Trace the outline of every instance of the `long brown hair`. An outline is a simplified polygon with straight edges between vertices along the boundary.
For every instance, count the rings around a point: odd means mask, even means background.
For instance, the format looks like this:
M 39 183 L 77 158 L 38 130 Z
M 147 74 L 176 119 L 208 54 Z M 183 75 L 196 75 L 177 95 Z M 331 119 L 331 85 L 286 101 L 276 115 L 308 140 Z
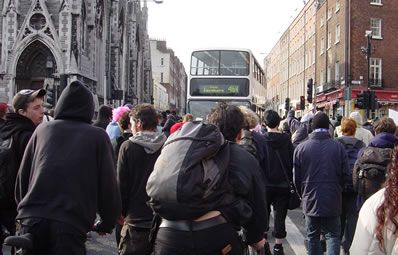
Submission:
M 377 210 L 376 217 L 377 215 L 376 236 L 379 242 L 379 246 L 382 251 L 384 251 L 384 229 L 390 221 L 394 226 L 394 235 L 398 234 L 398 222 L 397 218 L 398 212 L 398 144 L 394 149 L 392 155 L 392 160 L 389 166 L 388 171 L 388 176 L 385 185 L 384 199 L 382 203 Z

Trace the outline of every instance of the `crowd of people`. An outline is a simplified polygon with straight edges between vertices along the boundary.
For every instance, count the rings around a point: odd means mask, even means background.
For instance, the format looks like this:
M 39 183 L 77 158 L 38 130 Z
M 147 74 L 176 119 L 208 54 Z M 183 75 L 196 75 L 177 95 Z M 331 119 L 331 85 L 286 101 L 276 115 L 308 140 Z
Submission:
M 7 231 L 9 235 L 29 233 L 33 234 L 34 254 L 85 254 L 85 243 L 89 231 L 105 234 L 115 231 L 118 255 L 134 255 L 244 254 L 249 249 L 267 254 L 284 255 L 284 240 L 289 233 L 285 223 L 288 210 L 297 208 L 300 204 L 292 204 L 294 193 L 300 198 L 306 226 L 306 246 L 308 254 L 340 254 L 341 249 L 347 254 L 393 254 L 398 251 L 397 232 L 398 141 L 396 125 L 392 119 L 385 117 L 364 128 L 362 115 L 355 111 L 348 116 L 334 121 L 321 111 L 310 111 L 299 120 L 291 110 L 283 120 L 276 111 L 267 110 L 261 119 L 250 109 L 220 102 L 210 112 L 205 121 L 194 121 L 191 113 L 180 117 L 176 109 L 160 112 L 149 104 L 126 105 L 114 108 L 104 105 L 100 107 L 97 118 L 94 122 L 94 104 L 91 92 L 80 81 L 74 81 L 64 89 L 55 107 L 53 119 L 44 121 L 43 99 L 46 90 L 21 90 L 13 97 L 12 109 L 0 102 L 0 233 L 1 244 Z M 272 248 L 268 242 L 271 234 L 276 241 Z M 272 231 L 269 223 L 271 212 L 274 220 Z

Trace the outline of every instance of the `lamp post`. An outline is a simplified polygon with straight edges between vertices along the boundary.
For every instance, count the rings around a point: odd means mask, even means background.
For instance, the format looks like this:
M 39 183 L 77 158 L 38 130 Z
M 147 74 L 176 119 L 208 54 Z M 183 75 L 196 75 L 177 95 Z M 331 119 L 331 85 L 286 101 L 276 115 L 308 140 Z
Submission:
M 366 47 L 362 46 L 361 49 L 362 53 L 364 54 L 367 61 L 367 86 L 368 92 L 366 92 L 370 95 L 371 90 L 370 88 L 371 84 L 370 73 L 370 59 L 372 52 L 371 47 L 372 31 L 370 30 L 366 30 L 365 32 L 365 36 L 367 39 L 367 45 Z M 366 104 L 366 117 L 369 118 L 370 112 L 370 104 L 369 100 Z
M 367 87 L 370 88 L 370 58 L 372 53 L 371 48 L 372 31 L 370 30 L 366 30 L 365 32 L 365 36 L 367 39 L 367 45 L 366 47 L 362 46 L 361 49 L 362 53 L 364 54 L 367 61 Z

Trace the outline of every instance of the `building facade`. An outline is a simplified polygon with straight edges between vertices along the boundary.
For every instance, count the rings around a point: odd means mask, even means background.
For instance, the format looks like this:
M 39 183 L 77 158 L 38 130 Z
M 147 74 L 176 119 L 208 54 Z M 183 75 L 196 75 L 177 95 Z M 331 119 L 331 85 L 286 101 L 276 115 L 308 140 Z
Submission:
M 269 80 L 267 86 L 278 86 L 282 88 L 281 94 L 283 102 L 285 96 L 290 97 L 291 106 L 296 107 L 297 95 L 306 96 L 306 82 L 312 77 L 314 84 L 314 98 L 313 102 L 317 107 L 334 116 L 338 115 L 347 115 L 357 107 L 357 95 L 366 90 L 374 91 L 379 105 L 377 110 L 373 112 L 370 117 L 386 115 L 389 108 L 398 109 L 398 73 L 395 69 L 398 59 L 393 53 L 397 48 L 398 21 L 395 17 L 398 12 L 398 7 L 392 1 L 378 0 L 349 0 L 309 0 L 276 45 L 273 50 L 285 40 L 285 34 L 289 34 L 289 83 L 289 94 L 282 91 L 287 85 L 281 81 Z M 285 58 L 283 54 L 274 54 L 267 55 L 266 63 L 275 63 L 284 62 Z M 301 35 L 305 33 L 303 43 L 298 43 Z M 302 28 L 301 23 L 305 23 L 305 29 L 299 32 Z M 299 62 L 300 58 L 304 59 L 304 66 Z M 283 63 L 279 68 L 283 72 Z M 278 107 L 282 108 L 282 101 Z M 306 107 L 310 106 L 307 101 Z M 300 50 L 300 46 L 305 48 Z
M 309 0 L 290 25 L 288 29 L 283 33 L 279 40 L 265 59 L 265 67 L 267 79 L 267 98 L 272 101 L 273 109 L 278 111 L 281 116 L 285 115 L 286 101 L 288 100 L 289 106 L 297 110 L 298 116 L 302 115 L 303 111 L 300 107 L 300 97 L 306 95 L 307 91 L 306 85 L 308 80 L 315 77 L 315 58 L 316 36 L 315 30 L 316 16 L 315 0 Z
M 187 75 L 184 67 L 178 57 L 176 57 L 173 50 L 168 48 L 167 47 L 166 41 L 158 40 L 150 40 L 150 44 L 152 67 L 152 71 L 153 75 L 154 83 L 159 84 L 165 88 L 167 93 L 168 103 L 168 107 L 159 110 L 164 110 L 175 107 L 179 112 L 184 113 L 186 110 L 186 97 Z M 154 98 L 154 100 L 159 102 L 162 100 L 159 98 Z
M 96 0 L 0 0 L 2 8 L 1 31 L 0 82 L 0 101 L 11 102 L 13 95 L 22 89 L 54 88 L 57 98 L 64 87 L 73 80 L 80 80 L 92 91 L 97 106 L 101 104 L 120 104 L 128 102 L 136 103 L 141 102 L 150 102 L 153 89 L 151 75 L 150 52 L 149 42 L 146 25 L 148 19 L 146 1 L 142 7 L 140 1 L 134 0 L 108 1 Z

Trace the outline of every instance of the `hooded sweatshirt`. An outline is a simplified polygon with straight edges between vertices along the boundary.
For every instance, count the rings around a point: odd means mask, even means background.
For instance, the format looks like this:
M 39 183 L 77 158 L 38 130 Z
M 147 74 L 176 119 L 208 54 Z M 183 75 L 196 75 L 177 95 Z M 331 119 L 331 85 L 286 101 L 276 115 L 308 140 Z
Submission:
M 28 118 L 22 115 L 14 113 L 7 113 L 6 120 L 4 125 L 0 131 L 0 136 L 1 140 L 5 140 L 12 137 L 13 141 L 13 145 L 11 149 L 8 160 L 7 165 L 11 171 L 12 179 L 10 183 L 15 184 L 15 180 L 20 166 L 25 149 L 36 127 L 32 121 Z M 10 191 L 9 198 L 0 205 L 1 210 L 8 209 L 14 211 L 14 218 L 16 214 L 16 205 L 13 193 Z M 15 187 L 13 186 L 10 185 L 10 189 Z
M 284 133 L 269 132 L 265 135 L 266 141 L 268 162 L 265 167 L 265 180 L 266 186 L 275 187 L 289 187 L 289 183 L 286 177 L 287 174 L 290 182 L 292 180 L 293 158 L 293 146 L 288 135 Z M 283 173 L 286 172 L 286 175 Z
M 80 82 L 75 81 L 65 88 L 55 108 L 55 120 L 39 125 L 28 144 L 17 178 L 16 189 L 16 198 L 19 203 L 17 219 L 32 218 L 42 218 L 61 222 L 72 225 L 83 234 L 88 232 L 92 228 L 97 211 L 102 220 L 101 229 L 108 231 L 112 229 L 121 211 L 120 195 L 117 186 L 113 151 L 108 136 L 103 129 L 90 125 L 94 112 L 94 104 L 91 92 Z
M 359 112 L 353 112 L 350 114 L 350 118 L 354 119 L 357 125 L 356 131 L 355 134 L 355 138 L 356 138 L 364 142 L 367 147 L 373 137 L 373 134 L 368 130 L 362 127 L 363 122 L 362 117 Z
M 122 199 L 122 215 L 124 216 L 127 223 L 134 226 L 144 228 L 150 228 L 153 216 L 152 210 L 147 204 L 149 198 L 146 192 L 146 184 L 149 177 L 153 170 L 155 162 L 160 154 L 161 149 L 167 138 L 163 133 L 148 131 L 142 131 L 135 134 L 122 144 L 119 152 L 119 156 L 117 164 L 118 181 Z

